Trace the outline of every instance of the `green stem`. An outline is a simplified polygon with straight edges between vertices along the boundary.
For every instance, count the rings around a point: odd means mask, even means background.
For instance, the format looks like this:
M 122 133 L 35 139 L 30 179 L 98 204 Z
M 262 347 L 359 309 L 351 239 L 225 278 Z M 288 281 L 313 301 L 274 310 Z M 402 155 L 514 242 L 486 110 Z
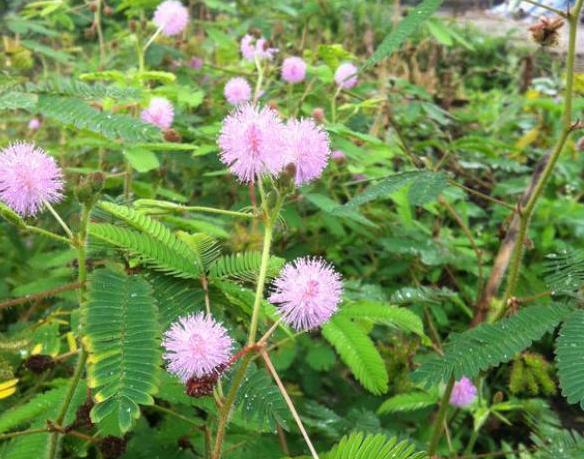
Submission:
M 214 459 L 220 459 L 222 451 L 223 441 L 230 412 L 236 398 L 239 387 L 241 385 L 252 356 L 251 351 L 242 358 L 240 366 L 234 376 L 227 396 L 219 412 L 219 419 L 213 452 L 211 457 Z
M 255 295 L 254 303 L 248 338 L 248 345 L 253 345 L 256 341 L 261 304 L 264 294 L 264 290 L 270 255 L 271 244 L 273 235 L 273 226 L 279 212 L 281 203 L 279 201 L 275 208 L 270 212 L 261 180 L 258 183 L 264 211 L 265 225 L 262 255 L 260 268 Z M 235 401 L 238 390 L 243 380 L 248 366 L 252 359 L 252 353 L 248 351 L 242 359 L 240 366 L 234 376 L 227 396 L 220 410 L 217 431 L 212 459 L 220 459 L 223 442 L 230 412 Z
M 188 206 L 183 208 L 180 210 L 195 212 L 208 213 L 217 214 L 235 217 L 251 219 L 255 218 L 255 215 L 251 213 L 240 212 L 236 211 L 232 211 L 207 207 L 195 206 Z
M 131 197 L 132 189 L 133 170 L 131 165 L 127 160 L 126 162 L 125 168 L 124 189 L 124 198 L 127 204 L 128 203 L 129 203 Z
M 256 291 L 253 309 L 248 338 L 248 345 L 254 344 L 257 334 L 259 317 L 265 284 L 270 255 L 270 251 L 273 233 L 273 222 L 268 214 L 266 217 L 262 255 L 261 262 Z
M 578 0 L 568 17 L 569 29 L 569 39 L 566 69 L 567 73 L 564 104 L 562 120 L 562 130 L 559 138 L 545 167 L 540 179 L 537 183 L 524 209 L 520 209 L 520 226 L 512 255 L 508 281 L 503 303 L 503 313 L 508 301 L 514 293 L 517 285 L 522 262 L 525 241 L 530 221 L 537 203 L 550 178 L 572 129 L 572 112 L 574 85 L 574 66 L 576 53 L 577 33 L 580 13 L 584 4 L 584 0 Z
M 467 445 L 464 452 L 464 455 L 471 455 L 475 445 L 478 438 L 479 430 L 477 429 L 473 429 L 471 436 Z
M 25 230 L 39 234 L 48 238 L 50 238 L 63 243 L 69 245 L 73 244 L 71 240 L 51 232 L 34 226 L 28 225 L 26 225 Z
M 428 455 L 431 457 L 435 455 L 438 445 L 442 435 L 443 427 L 444 422 L 455 381 L 453 377 L 451 377 L 446 387 L 445 391 L 441 400 L 439 410 L 434 421 L 433 430 L 428 451 Z
M 256 55 L 255 57 L 255 63 L 258 74 L 258 78 L 255 86 L 253 102 L 256 104 L 260 96 L 261 88 L 263 81 L 264 73 L 258 57 Z
M 80 284 L 79 293 L 80 305 L 82 304 L 83 298 L 86 288 L 87 273 L 86 262 L 87 230 L 91 208 L 84 203 L 82 210 L 79 233 L 76 241 L 78 261 L 78 281 Z M 70 406 L 71 402 L 83 373 L 88 356 L 82 345 L 74 372 L 73 377 L 70 383 L 57 418 L 54 424 L 62 425 Z M 59 432 L 53 432 L 50 438 L 48 459 L 53 459 L 57 458 L 58 448 Z
M 48 201 L 44 201 L 45 206 L 50 212 L 54 217 L 63 229 L 68 236 L 69 238 L 73 239 L 73 235 L 71 231 L 68 226 L 59 215 Z

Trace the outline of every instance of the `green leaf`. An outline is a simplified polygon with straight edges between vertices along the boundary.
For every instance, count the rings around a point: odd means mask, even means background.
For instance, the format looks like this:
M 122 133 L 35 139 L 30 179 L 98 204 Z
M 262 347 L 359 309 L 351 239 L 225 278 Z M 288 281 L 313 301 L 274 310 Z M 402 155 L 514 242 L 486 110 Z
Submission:
M 350 369 L 362 386 L 372 393 L 378 395 L 387 392 L 389 380 L 385 364 L 375 345 L 368 335 L 350 319 L 338 314 L 322 327 L 322 334 L 333 346 L 343 361 Z
M 384 58 L 389 56 L 400 47 L 403 42 L 418 29 L 418 27 L 433 15 L 441 5 L 444 0 L 424 0 L 419 4 L 410 10 L 405 18 L 398 24 L 396 28 L 387 35 L 371 57 L 365 63 L 361 69 L 365 69 L 375 64 Z
M 115 247 L 129 252 L 134 255 L 139 256 L 144 263 L 160 271 L 168 273 L 181 278 L 198 278 L 202 271 L 193 251 L 184 249 L 184 244 L 178 244 L 174 246 L 167 245 L 148 235 L 110 224 L 94 224 L 89 224 L 89 233 L 92 238 L 105 242 Z
M 36 53 L 41 54 L 58 62 L 64 64 L 69 64 L 73 57 L 65 52 L 57 50 L 51 47 L 42 44 L 36 41 L 32 40 L 21 40 L 20 43 L 26 48 Z
M 582 409 L 584 409 L 584 380 L 582 376 L 584 373 L 584 310 L 578 310 L 571 314 L 564 322 L 560 330 L 559 336 L 556 342 L 556 361 L 558 370 L 558 374 L 563 395 L 566 397 L 569 403 L 579 403 Z
M 150 405 L 154 403 L 152 396 L 158 389 L 157 373 L 162 362 L 159 340 L 159 331 L 156 306 L 150 285 L 141 276 L 128 276 L 124 273 L 102 269 L 93 272 L 89 282 L 88 301 L 82 310 L 85 335 L 83 341 L 88 353 L 88 385 L 91 389 L 96 404 L 91 411 L 91 418 L 95 423 L 116 424 L 122 434 L 127 432 L 140 414 L 139 405 Z
M 436 394 L 432 394 L 425 392 L 418 391 L 416 392 L 405 393 L 396 395 L 388 399 L 378 408 L 377 413 L 381 415 L 382 414 L 394 413 L 409 412 L 432 406 L 438 402 L 439 398 Z
M 437 197 L 440 193 L 448 184 L 446 176 L 443 172 L 421 171 L 409 171 L 392 175 L 383 179 L 379 182 L 370 186 L 363 192 L 355 197 L 345 204 L 345 207 L 352 208 L 380 198 L 384 198 L 393 193 L 403 188 L 407 185 L 411 185 L 408 196 L 410 203 L 414 205 L 422 205 Z
M 533 341 L 540 339 L 544 334 L 556 327 L 559 322 L 571 312 L 571 307 L 563 305 L 538 305 L 524 308 L 515 315 L 501 320 L 494 324 L 483 324 L 460 334 L 454 334 L 444 348 L 444 357 L 434 356 L 424 363 L 419 369 L 414 372 L 413 378 L 415 382 L 424 382 L 429 385 L 447 381 L 452 377 L 458 380 L 463 376 L 473 378 L 482 371 L 513 359 L 515 355 L 529 347 Z
M 30 112 L 34 111 L 37 103 L 37 96 L 33 94 L 15 91 L 9 91 L 4 93 L 0 94 L 0 111 L 9 110 L 15 110 L 19 109 L 26 110 Z
M 255 281 L 259 273 L 261 262 L 261 253 L 257 251 L 245 252 L 221 256 L 212 262 L 209 268 L 209 279 L 222 279 L 229 278 L 251 282 Z M 281 269 L 284 263 L 284 259 L 277 257 L 270 257 L 268 264 L 267 276 L 270 278 L 277 276 Z
M 65 125 L 73 126 L 78 129 L 86 129 L 101 135 L 111 140 L 122 140 L 128 142 L 141 142 L 159 140 L 161 136 L 159 129 L 136 118 L 126 115 L 104 112 L 98 110 L 88 105 L 81 100 L 71 97 L 45 95 L 39 96 L 38 110 L 45 116 L 51 118 Z
M 57 387 L 46 392 L 38 394 L 24 404 L 19 406 L 4 410 L 0 415 L 0 433 L 6 432 L 12 430 L 17 427 L 21 427 L 39 421 L 43 424 L 48 420 L 54 420 L 60 410 L 62 402 L 68 389 L 68 382 L 60 379 Z M 71 422 L 77 408 L 85 398 L 86 387 L 84 382 L 81 382 L 75 392 L 72 404 L 70 405 L 65 422 Z
M 155 153 L 147 149 L 134 147 L 129 149 L 124 150 L 124 156 L 135 170 L 141 173 L 144 173 L 154 169 L 157 169 L 160 165 L 159 161 Z
M 237 401 L 237 412 L 242 418 L 257 426 L 260 431 L 273 432 L 278 424 L 287 430 L 289 422 L 289 412 L 280 392 L 270 376 L 264 369 L 257 369 L 253 366 L 250 366 L 238 392 Z
M 420 336 L 425 336 L 422 321 L 419 316 L 410 310 L 372 301 L 359 301 L 341 309 L 338 315 L 344 317 L 351 319 L 366 319 L 378 324 L 384 324 L 397 327 L 403 330 L 414 333 Z
M 321 455 L 322 459 L 421 459 L 425 459 L 429 456 L 424 452 L 416 452 L 414 445 L 405 440 L 399 442 L 395 437 L 389 438 L 382 434 L 377 434 L 373 435 L 360 432 L 355 432 L 343 437 L 337 445 L 331 449 L 328 453 Z

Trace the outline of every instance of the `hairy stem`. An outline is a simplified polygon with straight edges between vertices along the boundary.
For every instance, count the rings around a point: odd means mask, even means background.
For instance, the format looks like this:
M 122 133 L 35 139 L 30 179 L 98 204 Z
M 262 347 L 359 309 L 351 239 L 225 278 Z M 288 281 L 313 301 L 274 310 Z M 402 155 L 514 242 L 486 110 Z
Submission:
M 451 394 L 454 387 L 454 377 L 451 377 L 447 385 L 440 403 L 439 410 L 434 421 L 432 434 L 428 450 L 428 454 L 431 458 L 436 452 L 439 442 L 441 438 L 444 425 L 444 422 L 449 404 Z
M 69 227 L 68 226 L 59 215 L 48 201 L 44 201 L 45 206 L 50 212 L 54 217 L 63 229 L 67 235 L 70 239 L 73 239 L 73 235 Z

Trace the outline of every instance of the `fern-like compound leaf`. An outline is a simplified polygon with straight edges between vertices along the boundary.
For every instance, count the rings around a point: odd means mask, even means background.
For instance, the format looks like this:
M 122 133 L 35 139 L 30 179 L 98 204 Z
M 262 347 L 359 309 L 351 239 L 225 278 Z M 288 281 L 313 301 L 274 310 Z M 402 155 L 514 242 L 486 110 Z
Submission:
M 225 279 L 229 278 L 237 280 L 254 282 L 259 273 L 261 262 L 261 253 L 257 251 L 249 251 L 247 252 L 225 255 L 218 258 L 209 266 L 209 279 Z M 280 271 L 284 263 L 284 259 L 277 257 L 271 257 L 268 266 L 267 276 L 270 278 L 275 277 Z
M 563 395 L 566 397 L 569 403 L 579 403 L 584 410 L 584 310 L 577 310 L 570 315 L 565 321 L 561 327 L 559 337 L 556 342 L 556 359 L 560 383 Z
M 337 445 L 333 447 L 331 451 L 321 456 L 324 459 L 425 459 L 429 456 L 424 452 L 417 452 L 415 446 L 409 442 L 405 440 L 398 442 L 397 437 L 389 438 L 382 434 L 377 434 L 373 435 L 360 432 L 356 432 L 343 437 Z
M 170 246 L 148 235 L 110 224 L 94 223 L 89 225 L 89 233 L 91 237 L 142 258 L 143 262 L 157 270 L 165 272 L 181 278 L 198 278 L 202 272 L 193 252 L 188 249 L 180 251 L 179 244 Z
M 100 430 L 105 433 L 126 433 L 140 414 L 139 405 L 153 405 L 152 395 L 157 391 L 158 384 L 157 375 L 161 362 L 159 331 L 156 306 L 150 285 L 141 276 L 128 276 L 123 273 L 103 269 L 93 272 L 89 284 L 89 299 L 83 310 L 84 336 L 83 340 L 88 353 L 88 383 L 96 403 L 91 412 L 92 420 L 100 425 Z
M 322 334 L 333 346 L 345 364 L 349 367 L 356 378 L 366 390 L 377 395 L 387 392 L 388 388 L 388 374 L 383 360 L 371 338 L 355 323 L 350 319 L 339 314 L 331 319 L 322 329 Z
M 501 320 L 494 324 L 484 324 L 460 334 L 453 335 L 444 348 L 444 356 L 431 358 L 413 373 L 414 381 L 419 382 L 424 382 L 428 385 L 436 384 L 449 380 L 451 376 L 459 380 L 463 375 L 472 378 L 482 371 L 513 359 L 515 355 L 529 347 L 533 341 L 540 339 L 545 333 L 554 329 L 560 321 L 571 312 L 571 307 L 564 305 L 537 305 L 524 308 L 515 315 Z

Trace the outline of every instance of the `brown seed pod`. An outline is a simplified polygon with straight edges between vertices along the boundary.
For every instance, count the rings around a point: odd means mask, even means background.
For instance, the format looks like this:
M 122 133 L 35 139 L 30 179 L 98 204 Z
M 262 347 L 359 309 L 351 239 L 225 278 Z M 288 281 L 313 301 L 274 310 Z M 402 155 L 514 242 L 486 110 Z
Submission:
M 541 17 L 539 21 L 532 25 L 529 29 L 535 42 L 536 42 L 542 46 L 553 47 L 559 43 L 559 35 L 558 30 L 564 25 L 564 21 L 561 17 L 553 18 Z

